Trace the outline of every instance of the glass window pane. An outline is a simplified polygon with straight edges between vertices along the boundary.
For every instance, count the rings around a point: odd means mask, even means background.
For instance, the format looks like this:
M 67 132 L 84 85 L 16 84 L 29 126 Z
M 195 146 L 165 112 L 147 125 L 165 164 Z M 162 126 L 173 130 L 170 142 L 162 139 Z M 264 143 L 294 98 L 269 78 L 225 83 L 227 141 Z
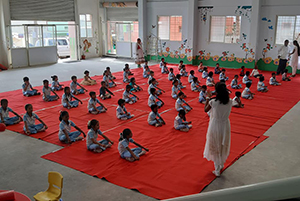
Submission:
M 25 35 L 24 26 L 13 26 L 11 27 L 12 39 L 12 45 L 11 43 L 12 48 L 25 48 L 26 46 L 25 39 Z
M 158 19 L 158 37 L 162 40 L 169 40 L 170 34 L 170 21 L 169 23 L 170 19 L 169 16 L 159 16 Z
M 211 19 L 210 36 L 210 41 L 213 42 L 224 42 L 225 28 L 225 17 L 223 16 L 212 16 Z
M 132 40 L 130 39 L 131 25 L 129 24 L 116 24 L 117 34 L 117 41 L 131 42 L 130 41 Z
M 181 41 L 182 39 L 182 16 L 171 16 L 170 19 L 170 41 Z
M 28 35 L 29 43 L 29 47 L 40 47 L 42 46 L 42 42 L 41 27 L 39 26 L 29 26 L 28 29 Z
M 80 36 L 83 37 L 87 37 L 86 34 L 87 33 L 86 28 L 86 16 L 84 15 L 80 15 Z
M 294 36 L 296 41 L 297 40 L 299 44 L 300 42 L 300 16 L 296 16 L 296 21 L 295 32 Z
M 90 14 L 86 14 L 86 20 L 91 22 L 92 20 L 92 16 Z
M 139 34 L 138 29 L 138 21 L 136 21 L 132 23 L 131 26 L 131 42 L 136 42 Z
M 290 41 L 291 41 L 294 39 L 293 36 L 294 34 L 295 16 L 278 16 L 277 21 L 276 38 L 276 44 L 283 44 L 286 39 Z
M 87 37 L 92 37 L 93 36 L 92 29 L 92 22 L 87 22 L 87 29 L 86 27 L 87 33 Z
M 225 43 L 238 43 L 240 39 L 240 27 L 241 20 L 240 16 L 228 16 L 226 17 L 225 38 Z
M 112 54 L 116 54 L 116 23 L 114 22 L 109 22 L 108 20 L 107 25 L 107 53 Z
M 55 36 L 54 31 L 55 30 L 54 26 L 43 26 L 43 32 L 44 42 L 44 46 L 54 46 L 56 45 L 54 41 L 55 40 Z

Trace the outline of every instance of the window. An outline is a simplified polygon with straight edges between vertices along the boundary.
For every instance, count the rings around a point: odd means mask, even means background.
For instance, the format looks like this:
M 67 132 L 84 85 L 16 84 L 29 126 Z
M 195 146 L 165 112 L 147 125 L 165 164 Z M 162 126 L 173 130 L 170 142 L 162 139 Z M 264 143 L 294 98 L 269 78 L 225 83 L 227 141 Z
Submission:
M 286 39 L 290 41 L 290 42 L 294 40 L 298 40 L 299 43 L 300 41 L 300 16 L 278 16 L 277 18 L 276 37 L 276 44 L 283 44 Z
M 82 14 L 84 15 L 80 15 L 80 31 L 81 37 L 93 37 L 92 28 L 92 16 L 89 14 Z
M 158 36 L 161 40 L 180 41 L 182 40 L 182 16 L 159 16 L 158 19 Z
M 210 33 L 210 42 L 232 43 L 238 43 L 240 39 L 241 16 L 211 16 Z

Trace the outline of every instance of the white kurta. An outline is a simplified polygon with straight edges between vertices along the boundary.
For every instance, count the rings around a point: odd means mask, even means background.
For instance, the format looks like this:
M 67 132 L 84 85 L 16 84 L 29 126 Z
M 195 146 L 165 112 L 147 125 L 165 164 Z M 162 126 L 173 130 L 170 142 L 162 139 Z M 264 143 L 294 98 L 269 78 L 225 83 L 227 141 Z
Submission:
M 292 68 L 292 74 L 295 75 L 297 70 L 298 68 L 299 70 L 298 61 L 298 56 L 299 58 L 298 51 L 298 47 L 296 46 L 294 46 L 294 52 L 291 57 L 291 64 L 290 64 Z
M 136 49 L 136 54 L 135 63 L 137 64 L 141 64 L 145 62 L 145 60 L 143 52 L 142 44 L 136 43 L 136 47 L 135 51 Z
M 209 102 L 211 107 L 210 114 L 210 119 L 208 128 L 207 132 L 206 141 L 204 152 L 204 156 L 208 161 L 212 160 L 214 162 L 219 165 L 223 165 L 228 157 L 230 151 L 231 131 L 229 116 L 231 112 L 232 104 L 231 98 L 226 105 L 222 104 L 214 99 Z

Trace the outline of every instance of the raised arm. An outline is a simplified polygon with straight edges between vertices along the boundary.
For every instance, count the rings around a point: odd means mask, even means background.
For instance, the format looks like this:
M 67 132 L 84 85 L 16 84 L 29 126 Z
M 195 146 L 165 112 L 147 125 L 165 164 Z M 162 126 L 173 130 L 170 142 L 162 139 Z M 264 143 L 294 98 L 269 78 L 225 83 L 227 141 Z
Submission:
M 22 122 L 23 120 L 23 119 L 20 115 L 13 111 L 11 111 L 12 113 L 19 117 Z M 1 115 L 1 114 L 0 113 L 0 115 Z
M 146 148 L 136 142 L 133 142 L 133 144 L 134 144 L 139 147 L 140 147 L 148 152 L 150 150 Z
M 102 134 L 100 134 L 103 138 L 112 144 L 115 143 L 109 139 L 106 135 Z
M 79 131 L 79 132 L 83 133 L 84 137 L 86 137 L 86 135 L 79 127 L 75 126 L 73 127 Z
M 45 127 L 45 129 L 48 129 L 48 127 L 39 117 L 38 119 Z

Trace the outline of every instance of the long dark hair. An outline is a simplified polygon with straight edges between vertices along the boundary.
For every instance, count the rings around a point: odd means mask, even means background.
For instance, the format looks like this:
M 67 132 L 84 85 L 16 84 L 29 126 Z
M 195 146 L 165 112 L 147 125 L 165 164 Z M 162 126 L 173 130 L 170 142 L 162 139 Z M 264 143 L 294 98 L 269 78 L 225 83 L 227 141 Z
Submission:
M 297 40 L 294 40 L 293 43 L 296 47 L 297 46 L 298 50 L 297 54 L 298 52 L 298 56 L 300 56 L 300 49 L 299 44 Z
M 62 111 L 60 112 L 59 121 L 62 121 L 62 118 L 67 115 L 68 115 L 68 112 L 66 111 Z
M 221 104 L 222 104 L 226 105 L 229 101 L 229 95 L 228 91 L 226 87 L 226 84 L 223 82 L 218 82 L 218 84 L 217 82 L 215 86 L 216 94 L 217 94 L 216 97 L 216 101 L 219 100 Z

